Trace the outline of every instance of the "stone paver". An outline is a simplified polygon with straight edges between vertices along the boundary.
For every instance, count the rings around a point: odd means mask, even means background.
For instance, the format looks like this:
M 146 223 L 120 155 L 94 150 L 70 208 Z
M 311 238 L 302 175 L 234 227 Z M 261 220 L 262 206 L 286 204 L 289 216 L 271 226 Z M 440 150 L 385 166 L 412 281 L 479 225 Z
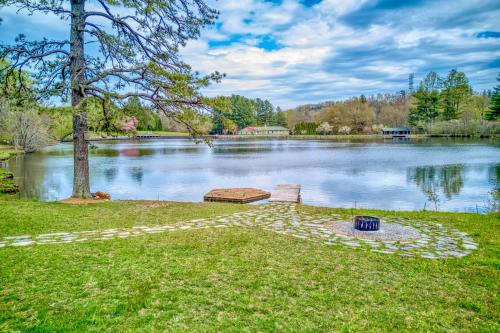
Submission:
M 351 234 L 337 231 L 344 229 L 349 217 L 336 214 L 313 214 L 297 210 L 297 204 L 281 203 L 271 203 L 257 206 L 254 210 L 206 219 L 198 219 L 165 225 L 147 226 L 138 226 L 130 228 L 116 228 L 101 230 L 74 232 L 62 232 L 33 235 L 7 236 L 0 239 L 0 248 L 10 246 L 26 246 L 42 244 L 53 244 L 102 240 L 119 239 L 137 236 L 170 232 L 181 230 L 192 230 L 210 228 L 239 227 L 248 228 L 258 228 L 315 242 L 319 242 L 331 246 L 345 246 L 350 248 L 404 256 L 416 256 L 431 259 L 464 257 L 477 248 L 478 244 L 468 234 L 442 225 L 438 223 L 420 221 L 398 217 L 383 218 L 382 222 L 390 226 L 385 230 L 414 230 L 418 235 L 413 234 L 408 240 L 400 241 L 391 238 L 385 239 L 378 237 L 362 237 L 356 234 Z M 337 229 L 336 225 L 344 226 Z

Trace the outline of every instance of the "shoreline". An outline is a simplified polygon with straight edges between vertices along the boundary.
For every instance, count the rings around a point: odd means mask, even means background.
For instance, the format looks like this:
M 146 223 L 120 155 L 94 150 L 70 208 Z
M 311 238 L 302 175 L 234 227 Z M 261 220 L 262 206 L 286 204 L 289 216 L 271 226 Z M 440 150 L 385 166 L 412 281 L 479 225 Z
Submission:
M 200 136 L 195 138 L 188 135 L 153 135 L 124 136 L 108 137 L 90 137 L 87 142 L 114 141 L 143 140 L 173 140 L 184 139 L 233 140 L 275 139 L 288 140 L 343 140 L 356 139 L 379 140 L 408 139 L 415 139 L 419 140 L 424 139 L 440 138 L 451 139 L 478 139 L 495 140 L 500 139 L 500 136 L 481 136 L 445 135 L 411 134 L 405 137 L 398 137 L 394 138 L 390 136 L 385 136 L 381 134 L 370 134 L 366 135 L 362 134 L 344 135 L 210 135 Z M 73 139 L 63 139 L 58 142 L 64 143 L 73 142 Z

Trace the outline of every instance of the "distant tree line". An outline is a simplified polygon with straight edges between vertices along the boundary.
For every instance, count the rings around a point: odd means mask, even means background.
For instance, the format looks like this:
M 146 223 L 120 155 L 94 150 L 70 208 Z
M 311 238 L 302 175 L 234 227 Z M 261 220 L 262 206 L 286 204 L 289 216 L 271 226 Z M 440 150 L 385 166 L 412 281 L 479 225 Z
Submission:
M 223 106 L 219 109 L 215 110 L 215 114 L 212 119 L 213 125 L 211 132 L 215 134 L 233 134 L 238 130 L 250 126 L 287 126 L 286 114 L 281 110 L 279 106 L 275 108 L 268 100 L 263 100 L 259 98 L 251 99 L 238 95 L 233 95 L 230 97 L 219 97 Z
M 487 134 L 482 132 L 491 126 L 486 122 L 498 120 L 498 103 L 498 92 L 485 91 L 475 94 L 465 74 L 456 70 L 451 70 L 446 77 L 440 77 L 436 72 L 431 72 L 426 75 L 413 95 L 414 102 L 411 107 L 408 120 L 409 124 L 419 131 L 428 133 L 455 132 L 450 134 Z
M 292 129 L 294 134 L 330 134 L 335 133 L 339 134 L 360 133 L 368 134 L 379 131 L 382 127 L 387 126 L 391 127 L 407 125 L 409 109 L 411 103 L 408 95 L 404 92 L 392 94 L 380 94 L 368 97 L 364 96 L 350 98 L 344 101 L 332 102 L 325 102 L 320 105 L 304 106 L 291 110 L 287 111 L 287 116 L 288 126 Z
M 338 102 L 326 102 L 319 104 L 302 106 L 287 111 L 287 123 L 289 128 L 293 129 L 293 134 L 327 134 L 336 133 L 340 134 L 357 133 L 367 134 L 380 132 L 383 127 L 411 127 L 414 132 L 438 135 L 452 135 L 479 136 L 500 135 L 500 75 L 497 79 L 499 83 L 492 91 L 474 92 L 465 74 L 456 70 L 452 70 L 443 78 L 433 71 L 426 75 L 415 91 L 411 89 L 392 94 L 379 94 L 367 97 L 363 95 Z

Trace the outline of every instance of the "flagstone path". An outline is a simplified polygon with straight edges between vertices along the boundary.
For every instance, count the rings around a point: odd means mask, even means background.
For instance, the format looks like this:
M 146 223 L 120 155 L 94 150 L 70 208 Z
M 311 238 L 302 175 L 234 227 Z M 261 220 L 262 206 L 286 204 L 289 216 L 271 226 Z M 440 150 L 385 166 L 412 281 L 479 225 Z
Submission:
M 167 225 L 146 226 L 75 232 L 62 232 L 32 235 L 13 236 L 0 238 L 0 247 L 66 243 L 116 239 L 182 230 L 190 230 L 210 228 L 244 227 L 249 228 L 261 228 L 265 230 L 295 237 L 328 245 L 337 245 L 389 254 L 393 254 L 412 257 L 416 256 L 430 259 L 464 257 L 479 246 L 468 234 L 436 223 L 398 217 L 387 217 L 382 219 L 382 231 L 378 237 L 365 237 L 361 234 L 345 232 L 350 217 L 337 214 L 313 214 L 297 210 L 297 204 L 270 203 L 263 205 L 258 205 L 254 210 L 209 218 L 180 222 Z M 405 239 L 405 234 L 410 235 Z

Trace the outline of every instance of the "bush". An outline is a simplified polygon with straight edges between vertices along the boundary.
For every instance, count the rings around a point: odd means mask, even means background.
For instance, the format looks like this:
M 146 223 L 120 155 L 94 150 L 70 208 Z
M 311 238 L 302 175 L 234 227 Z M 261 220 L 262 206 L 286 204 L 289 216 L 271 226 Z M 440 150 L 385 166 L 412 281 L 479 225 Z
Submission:
M 323 122 L 317 127 L 316 132 L 323 134 L 328 134 L 332 132 L 333 131 L 333 127 L 327 122 Z
M 139 121 L 134 117 L 125 116 L 119 123 L 117 126 L 120 130 L 126 133 L 130 133 L 134 134 L 137 132 L 137 128 Z
M 295 126 L 293 132 L 294 135 L 313 135 L 317 134 L 316 130 L 318 126 L 315 122 L 302 122 L 296 125 Z
M 463 136 L 482 136 L 480 137 L 499 136 L 500 134 L 500 122 L 478 121 L 474 121 L 466 123 L 462 121 L 458 120 L 452 120 L 450 121 L 443 121 L 434 123 L 430 131 L 430 135 L 440 135 Z
M 343 126 L 339 128 L 338 133 L 341 134 L 350 134 L 351 130 L 352 129 L 348 126 Z
M 371 127 L 367 126 L 365 126 L 362 131 L 364 135 L 365 134 L 372 134 L 372 132 L 373 132 Z

